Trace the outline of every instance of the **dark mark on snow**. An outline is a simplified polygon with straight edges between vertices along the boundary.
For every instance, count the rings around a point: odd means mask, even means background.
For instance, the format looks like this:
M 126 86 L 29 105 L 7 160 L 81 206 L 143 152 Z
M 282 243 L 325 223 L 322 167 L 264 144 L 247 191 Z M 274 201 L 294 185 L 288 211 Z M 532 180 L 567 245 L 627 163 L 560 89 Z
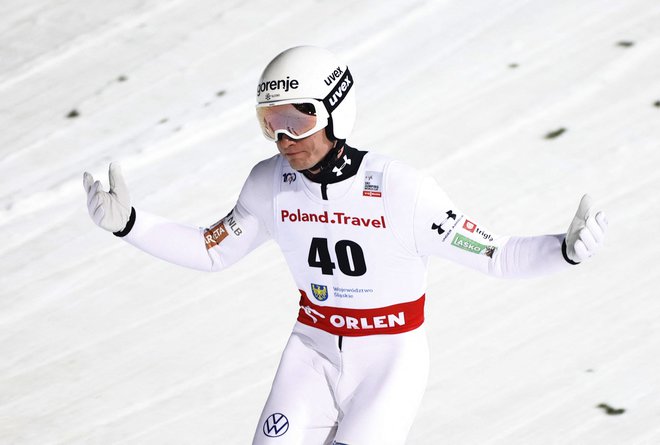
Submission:
M 167 122 L 168 122 L 168 118 L 164 118 L 160 120 L 159 123 L 159 124 L 163 124 Z
M 510 65 L 509 63 L 509 68 L 514 69 L 519 67 L 519 64 L 515 63 L 511 63 Z
M 660 100 L 659 100 L 655 102 L 654 105 L 655 107 L 660 108 Z
M 75 108 L 68 113 L 66 117 L 70 119 L 76 118 L 80 116 L 80 114 Z
M 596 406 L 598 407 L 596 408 L 600 408 L 604 410 L 607 415 L 620 415 L 624 413 L 625 409 L 622 408 L 618 409 L 613 408 L 605 403 L 602 403 Z
M 216 93 L 216 96 L 221 97 L 225 95 L 226 93 L 226 91 L 225 90 L 221 90 Z
M 621 47 L 628 48 L 634 46 L 635 42 L 631 41 L 620 41 L 616 44 Z
M 124 82 L 128 80 L 128 78 L 124 75 L 120 75 L 117 79 L 118 82 Z
M 556 130 L 552 131 L 545 135 L 545 139 L 554 139 L 558 137 L 568 130 L 565 129 L 567 128 L 563 128 L 563 127 Z

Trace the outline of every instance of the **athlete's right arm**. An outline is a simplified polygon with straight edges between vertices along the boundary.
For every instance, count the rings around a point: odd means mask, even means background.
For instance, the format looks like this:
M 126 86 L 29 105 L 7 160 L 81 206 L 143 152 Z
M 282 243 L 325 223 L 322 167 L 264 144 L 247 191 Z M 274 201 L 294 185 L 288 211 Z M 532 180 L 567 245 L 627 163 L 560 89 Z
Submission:
M 257 165 L 246 182 L 236 205 L 229 214 L 209 228 L 203 228 L 176 223 L 143 211 L 137 211 L 131 206 L 129 194 L 118 165 L 110 164 L 110 188 L 108 192 L 104 191 L 99 181 L 94 181 L 89 173 L 84 174 L 84 187 L 87 194 L 87 203 L 90 216 L 98 226 L 112 232 L 129 243 L 150 254 L 174 264 L 205 271 L 217 271 L 225 268 L 242 258 L 270 237 L 269 221 L 263 219 L 273 201 L 255 202 L 259 197 L 263 200 L 265 190 L 269 185 L 267 170 L 261 163 Z

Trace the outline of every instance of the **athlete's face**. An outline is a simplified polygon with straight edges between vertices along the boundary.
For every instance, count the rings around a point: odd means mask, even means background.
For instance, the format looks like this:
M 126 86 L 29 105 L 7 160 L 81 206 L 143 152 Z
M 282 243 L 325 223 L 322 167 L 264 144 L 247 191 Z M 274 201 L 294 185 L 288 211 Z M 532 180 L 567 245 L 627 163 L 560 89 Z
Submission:
M 305 138 L 296 140 L 290 138 L 284 135 L 276 142 L 279 152 L 286 158 L 292 168 L 298 171 L 309 169 L 318 163 L 330 150 L 333 147 L 334 143 L 328 139 L 324 128 Z

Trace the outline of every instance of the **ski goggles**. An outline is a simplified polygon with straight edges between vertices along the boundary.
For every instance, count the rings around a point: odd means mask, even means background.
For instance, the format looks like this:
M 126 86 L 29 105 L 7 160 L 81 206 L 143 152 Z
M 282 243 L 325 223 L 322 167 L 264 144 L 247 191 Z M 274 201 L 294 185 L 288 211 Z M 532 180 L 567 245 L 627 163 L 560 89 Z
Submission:
M 301 139 L 307 137 L 324 128 L 328 125 L 329 115 L 322 101 L 314 99 L 306 99 L 302 101 L 298 99 L 296 100 L 287 100 L 271 103 L 260 104 L 256 106 L 257 117 L 264 135 L 268 140 L 277 141 L 280 135 L 286 135 L 293 139 Z

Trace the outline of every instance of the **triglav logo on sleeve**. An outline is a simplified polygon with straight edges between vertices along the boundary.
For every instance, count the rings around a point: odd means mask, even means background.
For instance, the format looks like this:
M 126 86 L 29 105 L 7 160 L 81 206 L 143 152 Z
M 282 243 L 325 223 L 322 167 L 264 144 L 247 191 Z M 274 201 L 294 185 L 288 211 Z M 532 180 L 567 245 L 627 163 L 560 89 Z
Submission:
M 489 242 L 494 240 L 493 236 L 486 232 L 481 228 L 480 228 L 474 223 L 466 219 L 463 225 L 463 229 L 464 229 L 471 233 L 475 233 L 481 236 L 484 240 L 489 241 Z

